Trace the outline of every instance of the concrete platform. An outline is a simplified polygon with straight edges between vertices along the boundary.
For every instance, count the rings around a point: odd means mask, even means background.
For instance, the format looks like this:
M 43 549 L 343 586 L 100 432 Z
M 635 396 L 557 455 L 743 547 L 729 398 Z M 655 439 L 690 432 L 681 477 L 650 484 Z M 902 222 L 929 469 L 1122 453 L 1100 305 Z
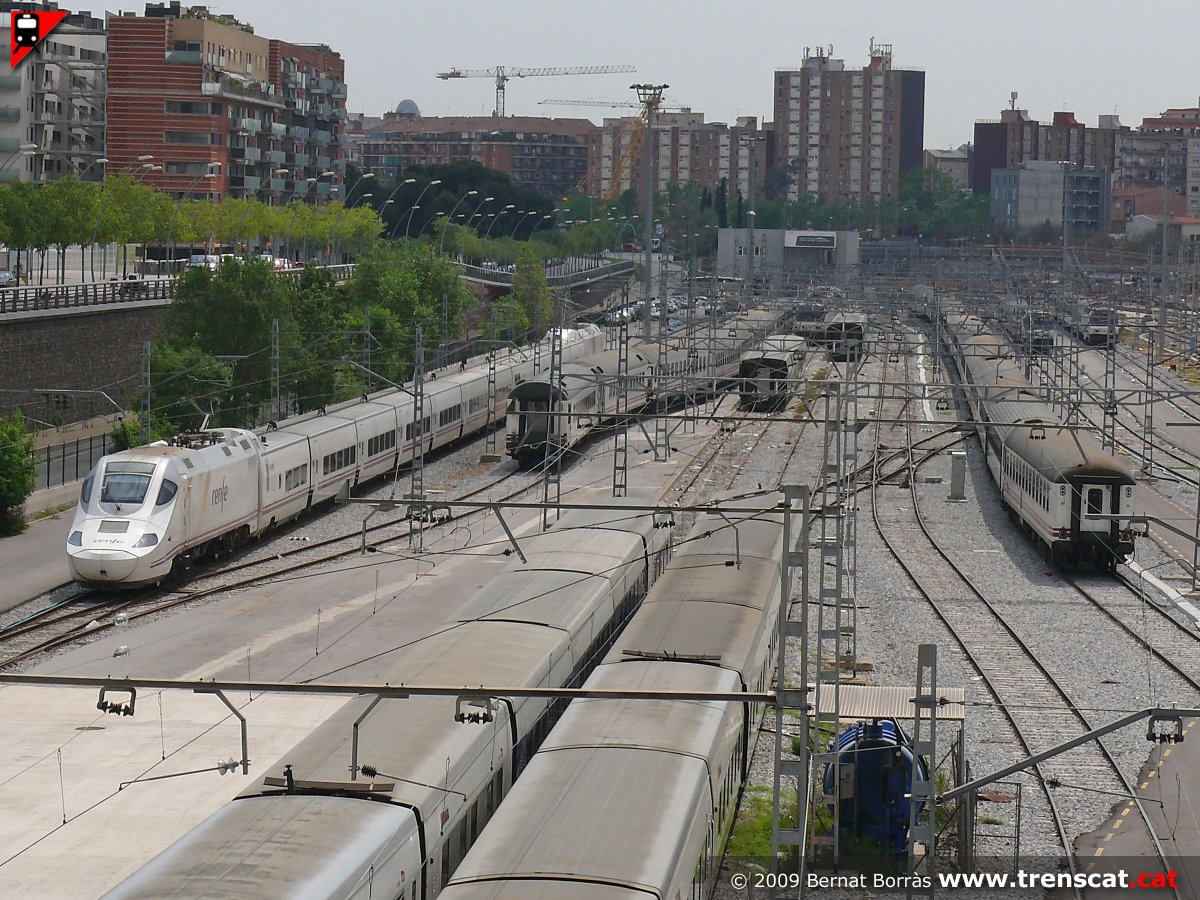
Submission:
M 238 724 L 217 698 L 176 691 L 162 693 L 162 719 L 156 692 L 138 697 L 135 717 L 124 718 L 98 713 L 94 690 L 0 688 L 0 710 L 13 737 L 0 760 L 0 827 L 0 897 L 96 898 L 210 815 L 344 703 L 344 699 L 296 696 L 230 697 L 249 719 L 251 775 L 206 772 L 118 789 L 125 780 L 215 766 L 217 759 L 240 756 Z M 440 526 L 426 532 L 426 555 L 411 559 L 406 538 L 393 541 L 383 553 L 356 556 L 322 570 L 286 576 L 278 582 L 224 596 L 146 623 L 104 633 L 30 670 L 35 672 L 124 676 L 369 682 L 411 644 L 438 628 L 510 560 L 502 554 L 508 544 L 493 514 L 474 519 L 468 527 Z M 667 461 L 655 461 L 639 431 L 629 435 L 629 496 L 655 499 L 694 462 L 694 455 L 715 426 L 701 424 L 697 435 L 676 434 L 671 442 L 678 451 Z M 563 503 L 580 503 L 610 496 L 612 443 L 600 440 L 563 475 Z M 510 510 L 505 517 L 519 537 L 541 527 L 539 512 Z M 117 645 L 129 646 L 129 655 L 113 658 Z

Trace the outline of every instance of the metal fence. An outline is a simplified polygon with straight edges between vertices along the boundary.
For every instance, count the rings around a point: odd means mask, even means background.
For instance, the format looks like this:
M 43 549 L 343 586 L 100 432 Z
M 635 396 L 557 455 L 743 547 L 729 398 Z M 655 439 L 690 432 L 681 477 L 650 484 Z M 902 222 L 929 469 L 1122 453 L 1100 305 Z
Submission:
M 111 437 L 107 432 L 73 441 L 40 448 L 35 451 L 36 471 L 35 490 L 43 490 L 82 479 L 108 450 L 111 445 Z

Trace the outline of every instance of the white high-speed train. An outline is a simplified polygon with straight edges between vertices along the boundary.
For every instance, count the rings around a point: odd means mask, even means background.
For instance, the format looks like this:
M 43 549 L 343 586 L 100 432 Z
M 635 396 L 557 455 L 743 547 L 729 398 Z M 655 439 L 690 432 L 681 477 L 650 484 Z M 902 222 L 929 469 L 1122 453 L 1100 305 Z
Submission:
M 285 420 L 272 430 L 217 429 L 104 456 L 85 479 L 66 547 L 72 577 L 79 582 L 108 587 L 135 587 L 163 581 L 180 562 L 224 551 L 337 495 L 344 486 L 352 487 L 410 462 L 414 455 L 415 398 L 407 391 L 389 389 L 328 407 L 325 411 Z M 424 385 L 422 436 L 425 452 L 453 442 L 488 425 L 488 358 L 476 357 L 465 367 L 438 371 Z M 507 352 L 495 360 L 495 404 L 492 421 L 500 420 L 513 387 L 536 376 L 549 361 L 548 339 L 539 347 Z M 568 361 L 597 351 L 603 347 L 602 331 L 594 325 L 563 331 L 563 358 Z
M 344 900 L 431 900 L 439 893 L 566 707 L 565 701 L 497 695 L 474 703 L 452 697 L 376 698 L 364 696 L 351 699 L 235 798 L 105 895 L 107 900 L 321 898 Z M 670 532 L 655 514 L 619 508 L 639 501 L 607 500 L 608 510 L 571 510 L 549 531 L 520 537 L 527 563 L 513 563 L 469 599 L 448 626 L 413 644 L 378 679 L 391 684 L 483 685 L 537 688 L 579 687 L 602 658 L 665 565 Z
M 708 386 L 736 376 L 742 350 L 778 328 L 790 314 L 781 304 L 779 308 L 749 310 L 711 330 L 701 325 L 692 344 L 684 337 L 672 337 L 668 342 L 660 365 L 658 346 L 650 343 L 630 348 L 623 382 L 619 371 L 619 351 L 611 350 L 577 358 L 574 363 L 563 363 L 558 384 L 552 387 L 548 371 L 517 386 L 511 393 L 506 426 L 506 451 L 524 468 L 546 460 L 548 441 L 552 456 L 578 444 L 598 425 L 618 414 L 622 383 L 625 384 L 627 411 L 634 411 L 650 402 L 664 402 L 683 394 L 701 394 Z

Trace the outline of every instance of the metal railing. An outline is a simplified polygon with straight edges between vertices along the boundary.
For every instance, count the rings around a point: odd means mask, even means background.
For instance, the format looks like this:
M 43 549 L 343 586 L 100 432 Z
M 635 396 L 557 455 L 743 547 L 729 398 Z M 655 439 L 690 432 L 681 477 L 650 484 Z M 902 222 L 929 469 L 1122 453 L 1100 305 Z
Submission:
M 0 316 L 5 314 L 97 306 L 108 304 L 147 301 L 170 301 L 174 295 L 176 276 L 166 276 L 55 285 L 24 286 L 0 289 Z M 632 261 L 611 261 L 591 266 L 581 265 L 577 271 L 548 275 L 547 282 L 551 289 L 586 283 L 632 272 L 634 267 Z M 500 286 L 513 284 L 513 273 L 471 265 L 457 264 L 463 277 L 469 280 Z M 340 282 L 353 276 L 355 264 L 339 264 L 325 267 Z M 298 280 L 304 269 L 278 270 L 279 277 Z
M 35 490 L 43 490 L 76 481 L 85 477 L 99 459 L 108 452 L 111 445 L 111 435 L 106 432 L 100 434 L 39 448 L 34 453 L 36 469 Z

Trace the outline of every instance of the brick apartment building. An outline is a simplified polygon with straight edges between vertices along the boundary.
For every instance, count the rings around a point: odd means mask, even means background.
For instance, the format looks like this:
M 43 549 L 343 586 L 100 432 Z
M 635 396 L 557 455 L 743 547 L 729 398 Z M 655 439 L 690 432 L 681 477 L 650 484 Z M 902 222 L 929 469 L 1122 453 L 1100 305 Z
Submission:
M 760 195 L 767 162 L 766 138 L 754 117 L 742 117 L 732 126 L 719 122 L 704 122 L 704 114 L 686 108 L 676 111 L 663 111 L 656 115 L 652 133 L 647 136 L 638 117 L 608 118 L 592 137 L 588 192 L 597 195 L 618 196 L 626 190 L 633 190 L 641 199 L 645 148 L 640 142 L 649 139 L 652 164 L 652 183 L 654 191 L 661 191 L 670 182 L 693 183 L 713 192 L 724 178 L 731 198 L 739 191 L 749 198 L 753 179 L 755 195 Z
M 822 50 L 807 51 L 801 69 L 775 71 L 772 165 L 795 164 L 796 176 L 789 187 L 789 200 L 808 193 L 827 201 L 866 200 L 898 196 L 901 175 L 922 165 L 925 79 L 924 71 L 892 68 L 892 46 L 871 42 L 869 63 L 863 69 L 847 70 L 843 60 L 834 59 Z
M 586 119 L 526 117 L 422 117 L 414 104 L 407 100 L 396 112 L 385 114 L 383 123 L 356 139 L 363 170 L 389 179 L 398 176 L 409 166 L 453 163 L 462 160 L 472 160 L 509 175 L 515 183 L 537 190 L 550 197 L 563 197 L 573 191 L 587 177 L 589 137 L 598 127 Z
M 1068 162 L 1073 169 L 1090 168 L 1114 172 L 1117 167 L 1119 141 L 1128 130 L 1112 115 L 1100 116 L 1098 127 L 1090 127 L 1078 122 L 1072 112 L 1055 112 L 1051 123 L 1042 123 L 1030 116 L 1027 110 L 1016 109 L 1015 105 L 1002 111 L 999 121 L 976 121 L 974 131 L 971 189 L 978 194 L 991 192 L 993 171 L 1014 168 L 1025 162 L 1040 161 Z
M 108 21 L 107 171 L 140 171 L 143 181 L 175 195 L 254 198 L 274 204 L 294 197 L 323 197 L 343 178 L 345 165 L 343 142 L 346 92 L 343 59 L 325 45 L 297 45 L 256 35 L 249 26 L 199 7 L 184 9 L 174 3 L 146 5 L 145 16 L 114 15 Z M 220 164 L 216 178 L 203 178 L 211 162 Z M 152 156 L 148 164 L 137 157 Z

